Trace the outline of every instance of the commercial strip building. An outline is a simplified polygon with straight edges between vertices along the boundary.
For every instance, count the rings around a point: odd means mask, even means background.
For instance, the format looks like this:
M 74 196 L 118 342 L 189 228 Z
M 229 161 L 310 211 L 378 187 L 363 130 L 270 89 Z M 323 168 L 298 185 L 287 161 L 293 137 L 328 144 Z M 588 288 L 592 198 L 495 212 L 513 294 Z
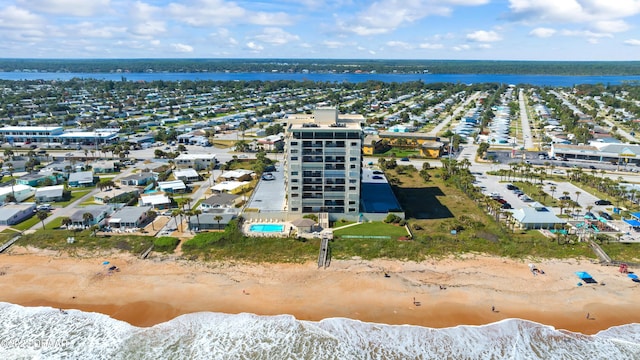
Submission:
M 594 161 L 622 163 L 640 165 L 640 145 L 620 143 L 608 143 L 593 141 L 586 145 L 552 144 L 549 154 L 551 157 L 562 158 L 569 160 L 589 160 Z
M 52 147 L 58 144 L 67 145 L 95 145 L 111 143 L 118 138 L 118 133 L 119 129 L 98 129 L 94 131 L 66 130 L 62 127 L 34 126 L 6 126 L 0 128 L 0 135 L 5 141 L 10 143 L 39 144 L 50 144 Z

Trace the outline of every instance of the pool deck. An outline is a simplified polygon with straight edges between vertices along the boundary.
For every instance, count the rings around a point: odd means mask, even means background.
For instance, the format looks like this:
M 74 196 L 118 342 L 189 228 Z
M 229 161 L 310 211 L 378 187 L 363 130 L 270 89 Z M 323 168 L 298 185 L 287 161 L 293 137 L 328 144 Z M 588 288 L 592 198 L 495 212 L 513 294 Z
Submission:
M 258 220 L 254 222 L 250 222 L 248 221 L 243 224 L 242 232 L 247 236 L 256 237 L 287 237 L 295 228 L 290 222 L 273 219 L 266 219 L 264 220 Z M 283 225 L 283 231 L 279 232 L 266 232 L 252 231 L 250 227 L 256 225 Z

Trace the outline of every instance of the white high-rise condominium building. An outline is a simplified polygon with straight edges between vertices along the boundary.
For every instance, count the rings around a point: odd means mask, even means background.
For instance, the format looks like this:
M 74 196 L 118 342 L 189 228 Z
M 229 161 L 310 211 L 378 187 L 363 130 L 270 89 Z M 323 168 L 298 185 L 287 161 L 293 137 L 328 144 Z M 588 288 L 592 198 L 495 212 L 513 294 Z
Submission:
M 332 108 L 317 108 L 312 115 L 290 115 L 286 136 L 286 147 L 287 157 L 285 165 L 287 197 L 287 208 L 290 213 L 302 213 L 357 214 L 360 210 L 360 190 L 362 159 L 361 153 L 363 137 L 361 123 L 365 119 L 360 115 L 339 115 L 337 110 Z

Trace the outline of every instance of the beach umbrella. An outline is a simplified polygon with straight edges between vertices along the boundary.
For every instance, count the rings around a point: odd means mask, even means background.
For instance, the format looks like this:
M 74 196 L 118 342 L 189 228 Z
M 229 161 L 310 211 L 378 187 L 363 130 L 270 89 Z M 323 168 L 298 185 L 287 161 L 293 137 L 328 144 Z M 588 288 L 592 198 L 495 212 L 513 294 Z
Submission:
M 108 261 L 105 261 L 101 264 L 106 265 L 107 265 L 111 262 Z

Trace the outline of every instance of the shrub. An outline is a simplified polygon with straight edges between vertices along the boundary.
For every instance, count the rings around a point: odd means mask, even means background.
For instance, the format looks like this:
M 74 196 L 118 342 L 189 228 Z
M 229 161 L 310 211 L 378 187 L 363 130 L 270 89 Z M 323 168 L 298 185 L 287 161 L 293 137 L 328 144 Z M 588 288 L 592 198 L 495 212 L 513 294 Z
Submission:
M 407 223 L 408 222 L 404 219 L 403 219 L 399 221 L 399 225 L 401 226 L 405 226 Z
M 397 223 L 401 220 L 402 220 L 401 218 L 394 214 L 388 214 L 384 221 L 386 223 Z
M 155 251 L 166 252 L 171 252 L 175 249 L 179 242 L 179 239 L 172 237 L 161 237 L 153 240 L 155 241 L 153 242 Z

